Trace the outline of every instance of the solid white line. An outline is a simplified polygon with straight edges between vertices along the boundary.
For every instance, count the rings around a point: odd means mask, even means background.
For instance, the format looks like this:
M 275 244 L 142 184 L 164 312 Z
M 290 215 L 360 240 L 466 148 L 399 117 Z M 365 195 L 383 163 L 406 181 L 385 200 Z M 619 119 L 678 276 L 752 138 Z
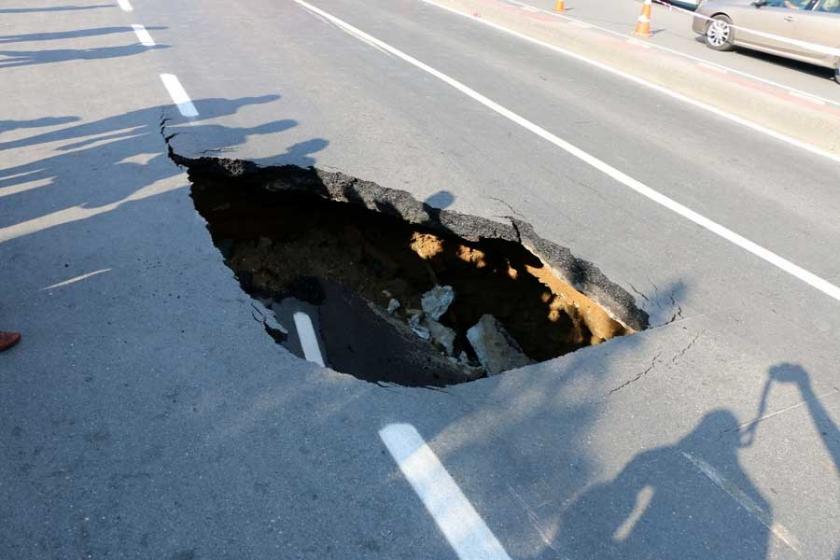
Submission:
M 710 65 L 714 65 L 729 72 L 785 90 L 791 89 L 789 86 L 739 70 L 711 62 L 705 59 L 674 49 L 650 42 L 650 46 L 656 49 L 698 62 L 704 62 Z M 562 19 L 573 24 L 584 24 L 588 27 L 595 29 L 601 32 L 620 37 L 626 38 L 628 35 L 608 28 L 585 22 L 567 15 L 554 12 L 549 10 L 539 9 L 541 13 L 548 14 L 554 17 Z M 825 98 L 819 98 L 827 103 L 833 105 L 840 106 L 840 102 L 833 101 Z M 518 6 L 525 3 L 518 0 L 504 0 L 507 2 Z M 680 11 L 685 11 L 680 8 L 671 5 L 668 9 L 672 9 Z M 693 16 L 694 12 L 685 12 Z M 442 9 L 448 9 L 444 7 L 435 5 Z
M 117 0 L 119 6 L 123 11 L 128 12 L 132 12 L 133 8 L 129 0 Z
M 170 96 L 181 114 L 185 117 L 195 117 L 199 114 L 196 108 L 178 79 L 174 74 L 160 74 L 161 79 Z
M 140 24 L 132 24 L 132 27 L 138 39 L 142 45 L 150 47 L 155 46 L 155 42 L 144 26 Z
M 807 101 L 819 105 L 825 105 L 825 101 L 821 98 L 808 94 L 804 94 L 796 90 L 789 90 L 788 93 L 790 95 Z
M 324 368 L 325 364 L 320 349 L 311 319 L 306 313 L 298 311 L 293 314 L 293 318 L 305 359 L 308 361 L 316 363 Z
M 441 5 L 431 0 L 419 0 L 435 7 L 516 37 L 520 39 L 554 51 L 622 78 L 721 117 L 816 155 L 827 158 L 840 164 L 840 156 L 806 143 L 710 105 L 633 75 L 561 47 L 536 39 L 481 18 L 475 18 L 470 14 L 461 12 L 446 6 Z M 620 37 L 628 37 L 619 33 Z
M 840 302 L 840 287 L 833 284 L 734 232 L 651 188 L 592 155 L 479 93 L 460 82 L 370 35 L 302 0 L 295 0 L 298 4 L 326 19 L 352 35 L 361 35 L 365 40 L 435 77 L 502 116 L 540 137 L 641 195 L 670 210 L 775 266 L 836 300 Z
M 683 451 L 682 455 L 717 486 L 729 495 L 745 510 L 766 527 L 779 539 L 794 551 L 800 553 L 798 540 L 786 527 L 774 521 L 771 513 L 766 511 L 747 494 L 724 477 L 719 471 L 703 460 Z
M 415 491 L 460 560 L 511 560 L 505 550 L 438 459 L 414 427 L 409 424 L 391 424 L 380 430 L 379 435 L 405 477 Z
M 38 291 L 43 291 L 65 286 L 70 285 L 94 276 L 98 275 L 102 273 L 109 272 L 112 268 L 107 268 L 98 270 L 88 273 L 80 275 L 58 283 L 45 287 Z
M 726 74 L 728 73 L 728 70 L 724 67 L 706 62 L 698 62 L 697 65 L 719 73 Z

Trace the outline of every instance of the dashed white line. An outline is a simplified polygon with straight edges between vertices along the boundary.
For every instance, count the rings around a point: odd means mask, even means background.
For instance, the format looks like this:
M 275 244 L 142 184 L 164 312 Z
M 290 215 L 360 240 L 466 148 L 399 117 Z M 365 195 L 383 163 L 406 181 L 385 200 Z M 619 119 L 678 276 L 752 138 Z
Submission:
M 180 113 L 185 117 L 195 117 L 199 114 L 194 104 L 193 104 L 185 90 L 176 75 L 171 74 L 160 74 L 160 78 L 173 101 L 176 105 Z
M 547 141 L 628 188 L 683 217 L 780 269 L 834 299 L 840 302 L 840 287 L 833 284 L 740 235 L 657 191 L 583 150 L 481 94 L 464 84 L 390 45 L 354 27 L 348 23 L 302 0 L 293 0 L 304 8 L 326 19 L 347 33 L 364 41 L 369 42 L 438 79 L 495 112 Z M 840 161 L 837 156 L 829 155 L 833 161 Z
M 140 24 L 132 24 L 132 28 L 141 44 L 144 46 L 150 47 L 155 46 L 155 42 L 144 26 Z
M 117 0 L 119 6 L 123 11 L 127 12 L 131 12 L 133 11 L 133 7 L 130 2 L 129 0 Z
M 293 318 L 305 359 L 308 361 L 316 363 L 323 367 L 325 366 L 324 360 L 320 349 L 311 319 L 306 313 L 301 311 L 293 313 Z
M 510 560 L 508 554 L 415 428 L 409 424 L 391 424 L 379 431 L 380 437 L 405 477 L 416 493 L 457 555 L 460 560 Z

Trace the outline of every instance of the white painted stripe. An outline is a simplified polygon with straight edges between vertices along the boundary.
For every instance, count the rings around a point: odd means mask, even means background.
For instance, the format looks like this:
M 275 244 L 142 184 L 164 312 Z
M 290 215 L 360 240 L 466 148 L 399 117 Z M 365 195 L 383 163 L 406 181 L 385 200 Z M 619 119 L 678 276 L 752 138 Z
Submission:
M 366 41 L 375 42 L 378 47 L 409 63 L 435 77 L 502 116 L 540 137 L 641 195 L 670 210 L 775 266 L 836 300 L 840 302 L 840 287 L 833 284 L 755 243 L 664 195 L 530 121 L 495 102 L 460 82 L 393 47 L 369 35 L 339 19 L 309 4 L 303 0 L 293 0 L 305 8 L 320 15 L 352 35 L 363 35 Z M 839 157 L 831 155 L 833 161 L 840 161 Z
M 693 55 L 654 43 L 650 43 L 651 47 L 677 56 L 704 63 L 717 66 L 729 72 L 782 89 L 787 90 L 793 89 L 783 84 L 739 70 L 721 65 Z M 592 28 L 604 33 L 619 37 L 628 37 L 628 35 L 608 28 L 585 22 L 567 15 L 548 10 L 540 9 L 540 12 L 573 24 L 582 24 L 587 27 Z M 693 16 L 694 12 L 687 11 L 669 4 L 668 9 L 677 10 Z M 518 0 L 504 0 L 513 5 L 519 6 L 525 3 Z M 833 101 L 825 98 L 820 98 L 828 104 L 840 106 L 840 102 Z M 444 7 L 434 4 L 441 9 L 449 9 Z M 454 13 L 459 13 L 453 10 L 448 10 Z
M 549 49 L 627 80 L 721 117 L 811 153 L 831 160 L 840 164 L 840 155 L 829 152 L 758 124 L 700 101 L 695 100 L 682 94 L 620 70 L 582 55 L 528 36 L 481 18 L 475 18 L 470 14 L 461 12 L 446 6 L 441 5 L 431 0 L 420 0 L 420 1 L 486 26 L 511 35 L 523 40 Z M 304 0 L 294 0 L 300 3 Z M 622 38 L 627 36 L 619 34 Z
M 724 67 L 718 65 L 705 62 L 698 62 L 698 66 L 723 74 L 727 74 L 728 70 Z
M 117 0 L 119 6 L 123 11 L 128 12 L 132 12 L 133 8 L 129 0 Z
M 150 47 L 155 46 L 155 42 L 144 26 L 139 24 L 132 24 L 132 27 L 138 39 L 142 45 Z
M 824 105 L 826 104 L 824 100 L 818 97 L 808 94 L 801 93 L 797 90 L 788 90 L 789 95 L 799 98 L 818 105 Z
M 301 311 L 293 313 L 293 318 L 305 359 L 308 361 L 316 363 L 323 367 L 325 365 L 317 339 L 311 319 L 306 313 Z
M 717 486 L 729 495 L 745 510 L 766 527 L 780 540 L 795 552 L 800 553 L 798 540 L 788 529 L 773 520 L 772 514 L 764 509 L 752 499 L 749 495 L 723 476 L 719 471 L 703 460 L 683 451 L 682 455 Z
M 107 268 L 98 270 L 88 273 L 80 275 L 58 283 L 45 287 L 39 290 L 40 291 L 50 290 L 55 288 L 62 287 L 73 284 L 91 277 L 98 275 L 102 273 L 109 272 L 112 268 Z
M 174 74 L 160 74 L 161 79 L 170 96 L 181 114 L 185 117 L 195 117 L 199 114 L 196 108 L 178 79 Z
M 391 424 L 380 430 L 379 435 L 402 472 L 432 517 L 460 560 L 510 560 L 509 556 L 436 456 L 413 426 L 409 424 Z

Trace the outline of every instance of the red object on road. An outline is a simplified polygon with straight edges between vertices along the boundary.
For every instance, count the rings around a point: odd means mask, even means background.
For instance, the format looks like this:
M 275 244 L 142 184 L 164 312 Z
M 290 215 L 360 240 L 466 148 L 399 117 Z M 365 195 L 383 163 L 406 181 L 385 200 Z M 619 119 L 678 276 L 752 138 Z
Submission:
M 4 351 L 16 345 L 21 339 L 21 334 L 16 332 L 6 332 L 0 331 L 0 352 Z

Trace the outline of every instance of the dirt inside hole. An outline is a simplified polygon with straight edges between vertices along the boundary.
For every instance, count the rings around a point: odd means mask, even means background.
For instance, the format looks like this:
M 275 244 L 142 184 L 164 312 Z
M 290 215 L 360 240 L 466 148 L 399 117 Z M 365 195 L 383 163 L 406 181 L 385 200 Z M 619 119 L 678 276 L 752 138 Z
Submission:
M 411 223 L 394 215 L 301 189 L 281 190 L 204 176 L 194 180 L 192 195 L 198 211 L 207 221 L 213 240 L 245 291 L 274 311 L 280 328 L 266 328 L 276 340 L 301 355 L 290 312 L 304 306 L 313 317 L 327 365 L 366 380 L 430 386 L 464 382 L 528 363 L 542 361 L 634 331 L 590 298 L 574 288 L 521 243 L 507 239 L 480 238 L 471 241 L 441 227 Z M 438 318 L 428 312 L 428 294 L 454 295 L 451 303 L 437 301 L 444 311 Z M 467 336 L 480 322 L 486 330 Z M 501 354 L 491 366 L 487 352 Z

